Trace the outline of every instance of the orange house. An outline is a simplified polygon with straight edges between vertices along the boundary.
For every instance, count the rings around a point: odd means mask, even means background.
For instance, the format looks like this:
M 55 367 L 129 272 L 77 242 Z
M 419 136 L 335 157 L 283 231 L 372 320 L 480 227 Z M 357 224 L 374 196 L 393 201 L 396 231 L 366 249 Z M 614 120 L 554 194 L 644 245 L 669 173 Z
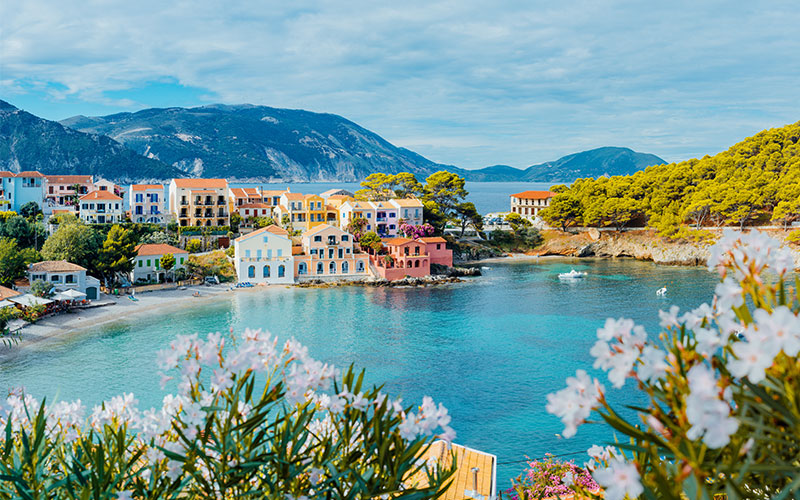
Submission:
M 427 251 L 427 244 L 423 241 L 397 237 L 382 241 L 388 252 L 388 256 L 379 255 L 370 257 L 381 277 L 390 280 L 401 279 L 405 277 L 422 277 L 430 275 L 430 267 L 431 259 Z

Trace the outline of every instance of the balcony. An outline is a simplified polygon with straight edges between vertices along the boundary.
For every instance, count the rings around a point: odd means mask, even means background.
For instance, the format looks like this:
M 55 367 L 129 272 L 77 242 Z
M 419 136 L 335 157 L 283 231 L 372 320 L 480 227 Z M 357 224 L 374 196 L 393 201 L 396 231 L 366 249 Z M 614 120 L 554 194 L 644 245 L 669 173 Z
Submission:
M 185 206 L 189 204 L 188 202 L 189 201 L 184 198 L 183 197 L 180 201 L 180 205 L 183 206 Z

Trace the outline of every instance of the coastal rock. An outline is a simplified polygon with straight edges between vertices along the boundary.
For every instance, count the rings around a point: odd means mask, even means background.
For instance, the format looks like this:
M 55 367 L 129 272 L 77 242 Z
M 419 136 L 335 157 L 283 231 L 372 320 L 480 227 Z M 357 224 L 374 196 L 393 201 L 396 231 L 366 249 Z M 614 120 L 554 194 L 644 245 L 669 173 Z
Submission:
M 600 240 L 601 236 L 601 234 L 599 230 L 595 228 L 592 228 L 587 231 L 588 236 L 593 240 L 591 241 L 596 241 Z
M 481 276 L 482 274 L 480 268 L 476 267 L 450 267 L 433 263 L 431 265 L 431 274 L 438 276 L 460 277 L 473 276 Z

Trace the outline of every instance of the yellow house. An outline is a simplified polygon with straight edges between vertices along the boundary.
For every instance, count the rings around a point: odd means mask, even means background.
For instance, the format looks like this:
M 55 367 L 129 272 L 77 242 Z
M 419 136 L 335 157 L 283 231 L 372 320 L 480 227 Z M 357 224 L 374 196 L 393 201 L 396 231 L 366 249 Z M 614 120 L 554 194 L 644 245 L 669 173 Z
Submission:
M 304 198 L 306 213 L 306 224 L 304 229 L 302 229 L 304 232 L 326 222 L 326 214 L 327 210 L 325 201 L 321 196 L 314 194 L 306 194 Z

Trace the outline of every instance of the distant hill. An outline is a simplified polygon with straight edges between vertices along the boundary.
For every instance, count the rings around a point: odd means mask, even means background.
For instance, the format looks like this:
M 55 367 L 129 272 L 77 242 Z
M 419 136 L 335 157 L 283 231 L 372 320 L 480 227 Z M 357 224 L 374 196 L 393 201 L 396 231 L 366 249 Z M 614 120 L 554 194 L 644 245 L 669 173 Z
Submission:
M 241 181 L 358 181 L 375 172 L 394 173 L 408 171 L 424 177 L 436 171 L 456 168 L 435 163 L 414 152 L 393 145 L 378 135 L 340 116 L 254 105 L 212 105 L 192 108 L 147 109 L 133 113 L 122 113 L 100 117 L 77 116 L 61 121 L 63 125 L 84 132 L 107 135 L 136 152 L 171 165 L 193 177 L 224 177 Z
M 178 170 L 161 162 L 141 156 L 106 136 L 83 133 L 67 128 L 56 122 L 43 119 L 15 107 L 7 102 L 0 100 L 0 170 L 20 171 L 37 170 L 45 174 L 90 174 L 119 182 L 146 180 L 165 180 L 181 174 Z
M 596 178 L 605 175 L 629 175 L 652 165 L 666 164 L 664 160 L 655 155 L 636 152 L 628 148 L 616 147 L 603 147 L 592 150 L 571 154 L 553 161 L 531 166 L 525 169 L 519 169 L 504 165 L 496 165 L 477 170 L 463 171 L 468 181 L 509 181 L 546 182 L 570 182 L 578 178 L 592 177 Z

